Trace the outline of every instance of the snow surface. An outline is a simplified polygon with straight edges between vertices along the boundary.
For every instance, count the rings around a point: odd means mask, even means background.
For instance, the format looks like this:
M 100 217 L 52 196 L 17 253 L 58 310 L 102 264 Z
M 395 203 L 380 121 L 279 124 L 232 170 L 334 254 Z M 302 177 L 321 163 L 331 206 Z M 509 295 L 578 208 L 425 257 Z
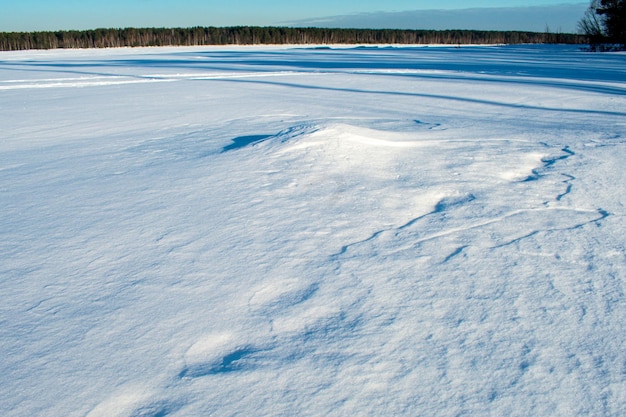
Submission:
M 0 52 L 0 411 L 3 416 L 320 416 L 370 415 L 626 416 L 626 173 L 626 54 L 589 54 L 567 46 L 504 46 L 496 47 L 297 48 L 273 47 L 177 48 Z

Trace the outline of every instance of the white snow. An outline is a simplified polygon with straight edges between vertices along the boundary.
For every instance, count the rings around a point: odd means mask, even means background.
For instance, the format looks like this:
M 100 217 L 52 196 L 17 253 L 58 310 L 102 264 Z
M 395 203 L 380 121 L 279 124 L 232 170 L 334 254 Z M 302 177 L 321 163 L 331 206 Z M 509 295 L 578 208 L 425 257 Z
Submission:
M 285 47 L 165 48 L 0 52 L 0 408 L 2 416 L 283 416 L 408 415 L 623 416 L 626 412 L 626 173 L 626 54 L 588 54 L 570 46 L 315 48 Z

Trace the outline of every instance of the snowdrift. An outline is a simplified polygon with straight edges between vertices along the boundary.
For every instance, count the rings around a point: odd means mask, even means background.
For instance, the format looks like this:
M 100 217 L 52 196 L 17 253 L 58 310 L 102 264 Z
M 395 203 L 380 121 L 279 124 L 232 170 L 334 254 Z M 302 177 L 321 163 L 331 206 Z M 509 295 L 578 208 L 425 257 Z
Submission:
M 0 277 L 1 404 L 4 415 L 88 416 L 307 415 L 622 415 L 626 401 L 625 250 L 623 157 L 626 143 L 626 55 L 586 54 L 569 46 L 462 48 L 188 48 L 0 53 Z

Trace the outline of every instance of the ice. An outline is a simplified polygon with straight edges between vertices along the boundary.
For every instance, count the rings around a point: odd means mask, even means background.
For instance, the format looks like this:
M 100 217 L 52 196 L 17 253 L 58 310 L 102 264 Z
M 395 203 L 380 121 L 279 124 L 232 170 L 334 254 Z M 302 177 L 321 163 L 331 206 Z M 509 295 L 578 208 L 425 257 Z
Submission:
M 3 415 L 87 416 L 306 415 L 624 415 L 626 399 L 625 188 L 623 162 L 626 143 L 626 54 L 591 54 L 566 46 L 313 48 L 269 47 L 165 48 L 0 52 L 0 347 L 0 404 Z

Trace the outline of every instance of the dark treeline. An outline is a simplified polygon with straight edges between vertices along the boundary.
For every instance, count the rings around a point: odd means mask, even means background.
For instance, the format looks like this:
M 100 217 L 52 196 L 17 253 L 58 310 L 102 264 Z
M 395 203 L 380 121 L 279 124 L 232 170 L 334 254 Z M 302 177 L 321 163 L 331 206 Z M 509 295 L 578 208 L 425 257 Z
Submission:
M 271 27 L 226 27 L 162 28 L 145 28 L 101 29 L 78 31 L 34 32 L 0 32 L 0 50 L 52 49 L 61 48 L 93 48 L 159 46 L 234 45 L 281 44 L 509 44 L 532 43 L 559 43 L 580 44 L 585 42 L 586 38 L 573 34 L 501 31 L 451 30 L 440 31 L 430 30 L 392 30 L 301 28 Z

